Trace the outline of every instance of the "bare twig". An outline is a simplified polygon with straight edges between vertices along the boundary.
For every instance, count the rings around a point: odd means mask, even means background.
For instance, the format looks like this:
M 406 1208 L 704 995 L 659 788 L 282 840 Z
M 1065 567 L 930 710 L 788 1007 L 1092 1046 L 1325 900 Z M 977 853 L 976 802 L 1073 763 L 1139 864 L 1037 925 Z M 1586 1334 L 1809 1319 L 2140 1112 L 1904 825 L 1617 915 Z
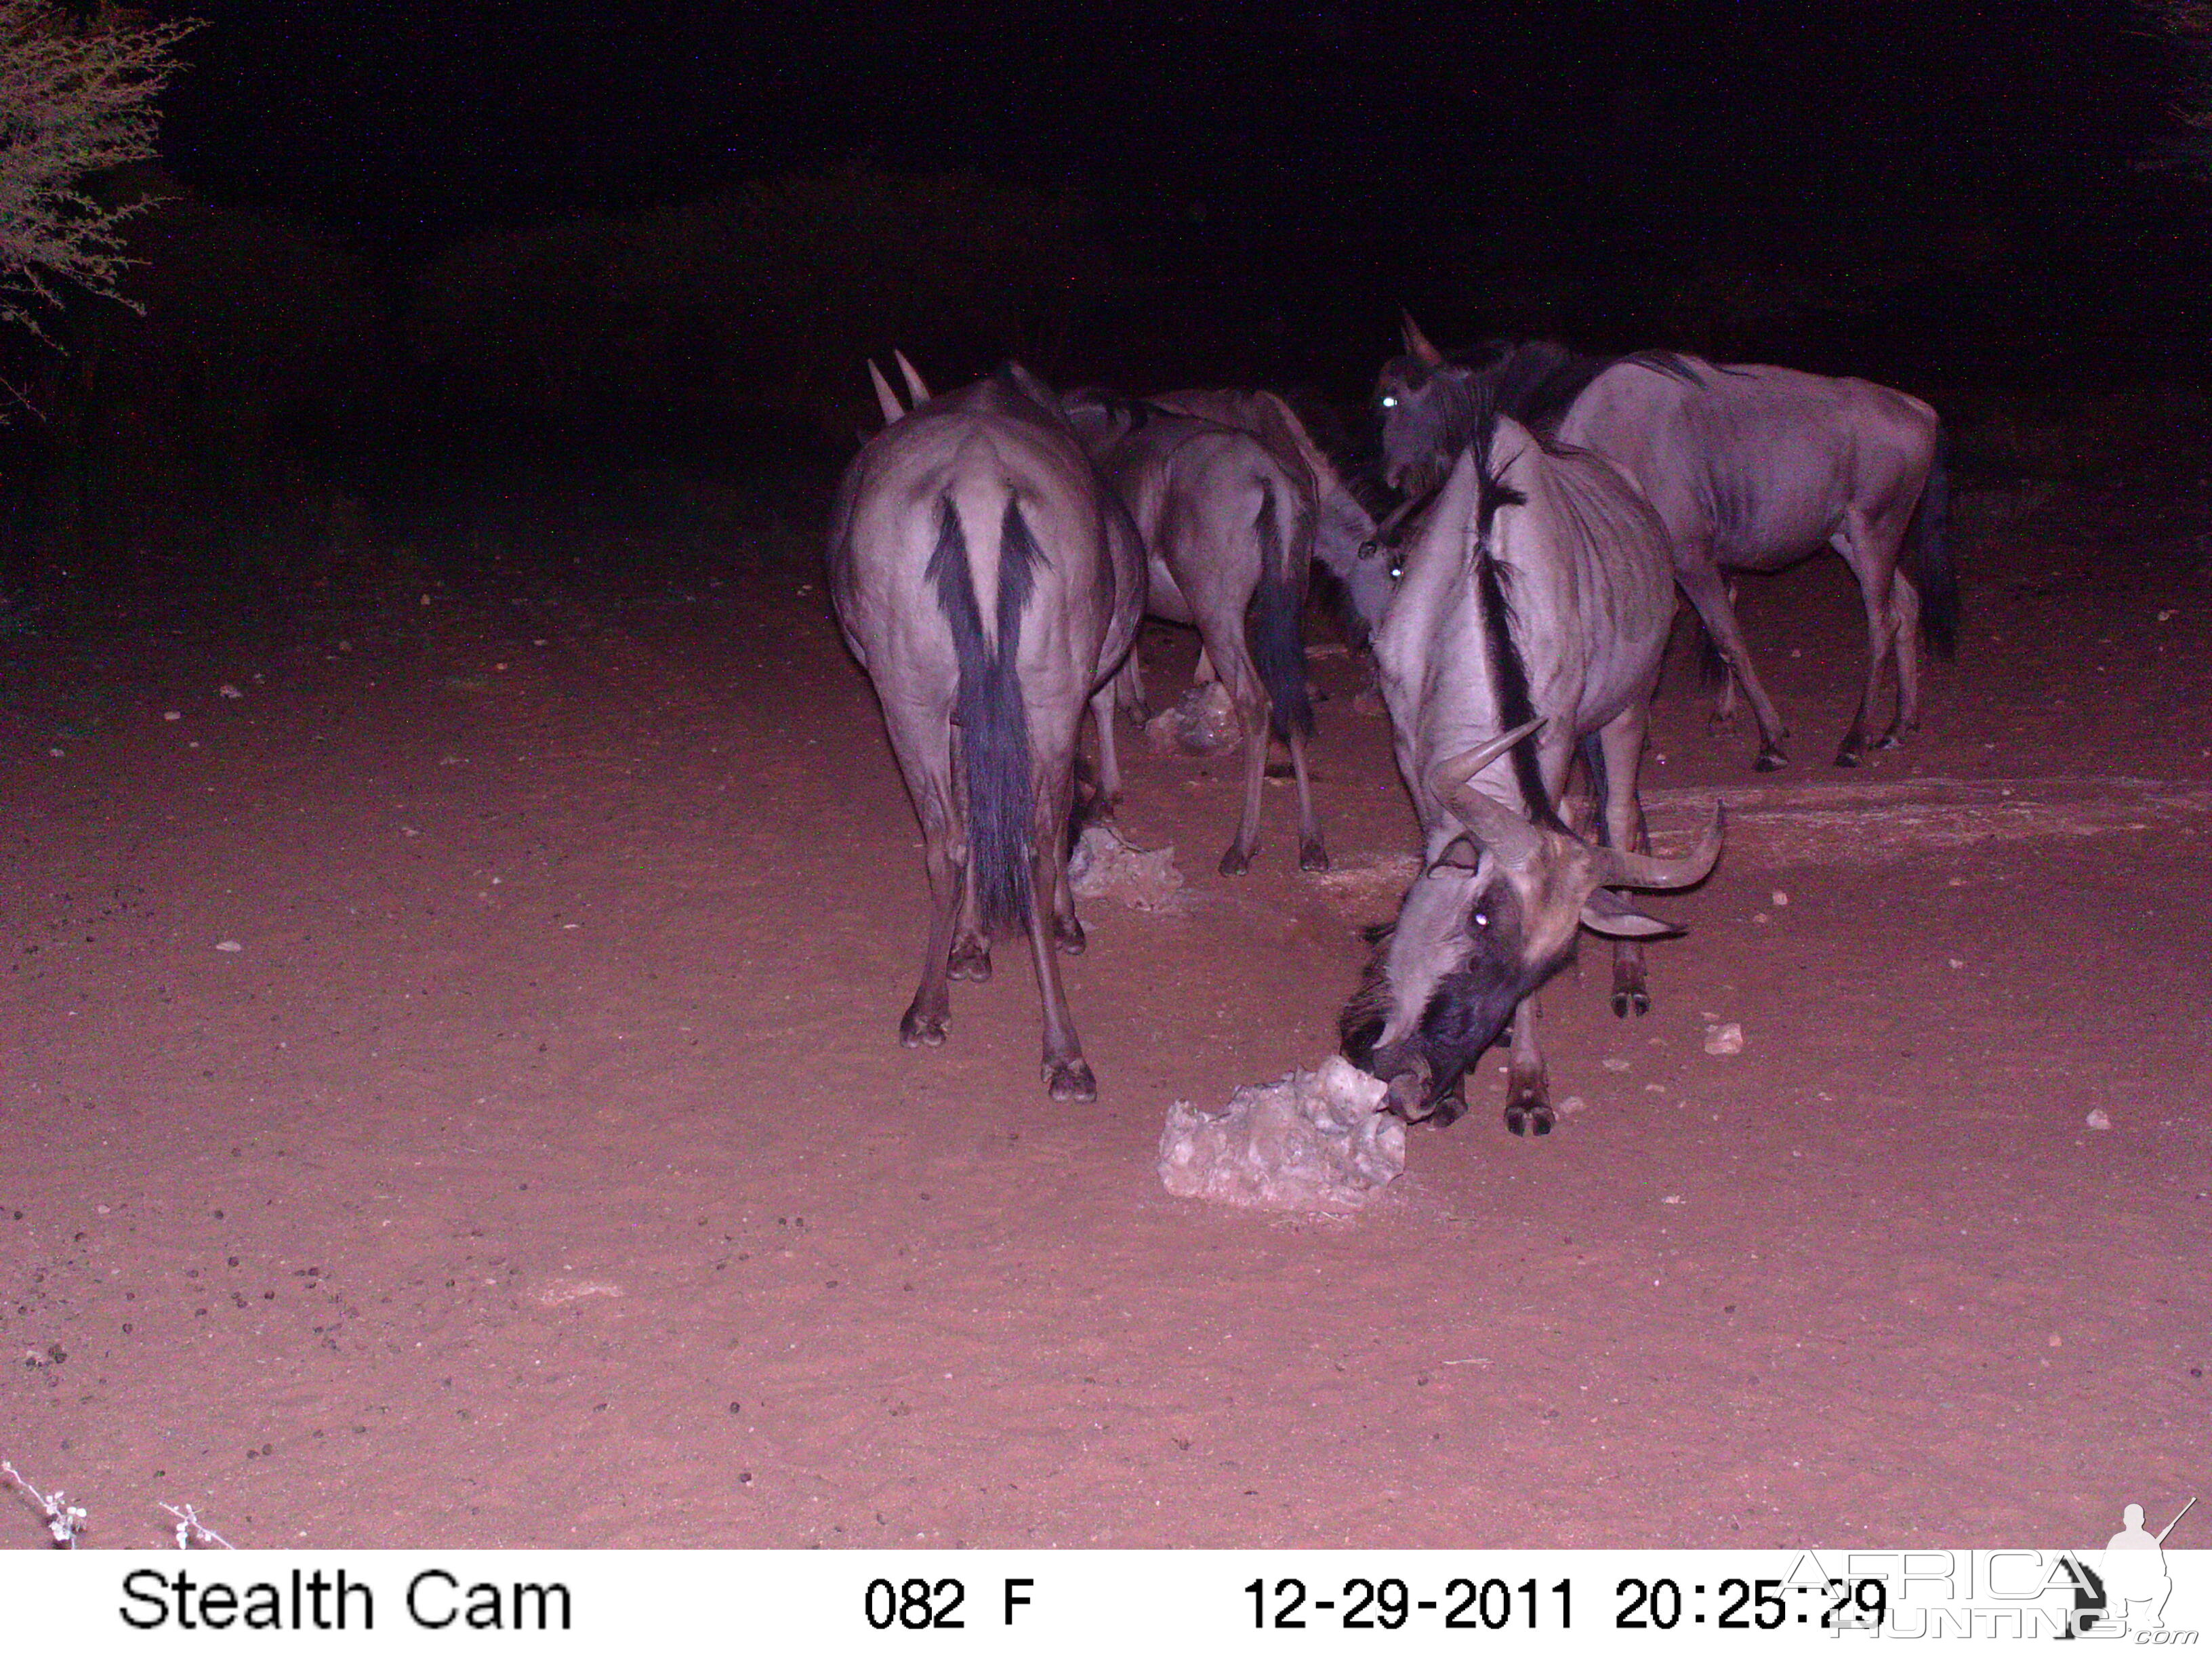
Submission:
M 193 1505 L 188 1504 L 180 1507 L 163 1503 L 159 1506 L 177 1519 L 178 1523 L 174 1530 L 177 1547 L 179 1550 L 212 1546 L 228 1550 L 235 1547 L 204 1525 L 198 1517 Z
M 9 1462 L 0 1459 L 0 1469 L 15 1486 L 40 1505 L 56 1548 L 74 1549 L 88 1513 L 83 1507 L 69 1504 L 64 1491 L 57 1487 L 51 1494 L 41 1492 Z

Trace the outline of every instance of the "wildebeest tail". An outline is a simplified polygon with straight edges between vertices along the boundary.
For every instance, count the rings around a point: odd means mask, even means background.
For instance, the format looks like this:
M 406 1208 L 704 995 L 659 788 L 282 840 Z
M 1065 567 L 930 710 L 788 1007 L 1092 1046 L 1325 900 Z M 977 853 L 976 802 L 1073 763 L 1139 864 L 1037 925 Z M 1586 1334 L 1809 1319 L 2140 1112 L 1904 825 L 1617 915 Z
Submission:
M 1247 616 L 1247 638 L 1255 665 L 1269 696 L 1274 731 L 1286 737 L 1293 731 L 1303 736 L 1313 732 L 1314 718 L 1309 695 L 1303 628 L 1303 584 L 1297 579 L 1310 559 L 1310 514 L 1298 514 L 1293 547 L 1286 550 L 1273 489 L 1262 483 L 1255 528 L 1261 556 L 1261 571 Z
M 1040 553 L 1015 499 L 1009 497 L 1000 526 L 996 642 L 984 635 L 963 528 L 950 496 L 941 500 L 938 541 L 927 570 L 951 629 L 960 673 L 956 715 L 966 785 L 969 854 L 968 873 L 985 933 L 993 938 L 1026 928 L 1034 901 L 1030 859 L 1035 793 L 1026 714 L 1018 676 L 1018 649 L 1023 612 Z
M 1920 593 L 1922 629 L 1936 653 L 1948 659 L 1955 653 L 1960 613 L 1960 591 L 1948 544 L 1950 495 L 1948 471 L 1948 438 L 1939 428 L 1935 458 L 1908 531 L 1905 560 L 1905 573 Z

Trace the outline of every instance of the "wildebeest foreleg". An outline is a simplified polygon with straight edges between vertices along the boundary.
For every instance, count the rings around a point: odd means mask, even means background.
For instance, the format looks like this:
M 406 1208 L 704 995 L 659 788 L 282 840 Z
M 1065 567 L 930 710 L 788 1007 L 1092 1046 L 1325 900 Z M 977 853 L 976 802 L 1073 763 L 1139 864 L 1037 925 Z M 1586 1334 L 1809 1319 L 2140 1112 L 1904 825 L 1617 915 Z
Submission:
M 1586 739 L 1583 750 L 1599 797 L 1600 844 L 1641 854 L 1650 852 L 1649 836 L 1637 788 L 1638 771 L 1649 721 L 1649 703 L 1640 697 L 1599 732 L 1594 744 Z M 1617 1017 L 1647 1014 L 1650 1006 L 1642 945 L 1633 939 L 1616 938 L 1613 942 L 1613 972 L 1611 1006 Z
M 1516 1135 L 1547 1135 L 1553 1130 L 1554 1119 L 1548 1100 L 1547 1071 L 1536 1036 L 1538 1001 L 1533 994 L 1520 1002 L 1515 1012 L 1507 1100 L 1504 1114 L 1506 1127 Z
M 1695 546 L 1676 548 L 1674 574 L 1752 707 L 1759 730 L 1760 750 L 1755 764 L 1758 770 L 1774 770 L 1788 763 L 1782 744 L 1788 733 L 1751 664 L 1747 646 L 1713 559 L 1710 541 Z

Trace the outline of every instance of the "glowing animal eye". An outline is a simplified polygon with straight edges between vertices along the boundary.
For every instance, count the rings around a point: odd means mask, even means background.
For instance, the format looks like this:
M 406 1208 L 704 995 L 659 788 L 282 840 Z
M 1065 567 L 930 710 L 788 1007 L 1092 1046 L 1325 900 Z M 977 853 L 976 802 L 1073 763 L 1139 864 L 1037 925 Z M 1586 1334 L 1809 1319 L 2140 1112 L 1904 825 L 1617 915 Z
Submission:
M 1486 914 L 1479 911 L 1474 913 L 1474 920 L 1476 926 L 1486 928 L 1489 925 L 1489 919 Z
M 1395 408 L 1397 404 L 1397 400 L 1395 397 L 1387 395 L 1380 399 L 1381 407 L 1387 410 Z

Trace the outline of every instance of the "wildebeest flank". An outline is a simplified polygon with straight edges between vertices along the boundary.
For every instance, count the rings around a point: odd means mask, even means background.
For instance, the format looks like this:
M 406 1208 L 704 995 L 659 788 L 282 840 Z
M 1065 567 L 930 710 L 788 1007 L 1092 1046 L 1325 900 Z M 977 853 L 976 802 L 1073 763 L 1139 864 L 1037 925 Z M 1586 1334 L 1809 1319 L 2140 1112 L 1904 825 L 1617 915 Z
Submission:
M 1784 765 L 1785 728 L 1752 666 L 1721 569 L 1776 570 L 1828 545 L 1848 562 L 1860 584 L 1869 629 L 1869 662 L 1860 703 L 1835 757 L 1840 765 L 1861 763 L 1887 664 L 1894 659 L 1898 684 L 1895 715 L 1875 746 L 1894 747 L 1917 728 L 1921 710 L 1918 639 L 1923 629 L 1939 653 L 1949 653 L 1956 636 L 1958 597 L 1948 544 L 1948 483 L 1942 422 L 1926 403 L 1882 386 L 1764 365 L 1717 365 L 1680 353 L 1641 352 L 1614 359 L 1585 357 L 1547 343 L 1496 343 L 1449 360 L 1407 319 L 1404 354 L 1384 365 L 1376 387 L 1388 481 L 1417 489 L 1444 467 L 1471 433 L 1478 404 L 1492 404 L 1566 446 L 1590 448 L 1615 463 L 1645 492 L 1667 530 L 1674 572 L 1732 676 L 1717 719 L 1726 721 L 1739 681 L 1759 726 L 1759 770 Z

